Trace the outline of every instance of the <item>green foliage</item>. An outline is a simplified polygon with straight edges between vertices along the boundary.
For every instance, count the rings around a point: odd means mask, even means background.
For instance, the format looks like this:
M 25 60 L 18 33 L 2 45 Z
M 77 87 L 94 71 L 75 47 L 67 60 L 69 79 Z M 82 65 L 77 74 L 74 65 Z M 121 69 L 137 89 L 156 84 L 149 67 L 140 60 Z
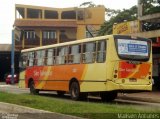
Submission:
M 120 10 L 116 10 L 108 8 L 105 8 L 106 15 L 109 17 L 112 17 L 120 13 L 121 11 Z
M 160 110 L 156 108 L 149 108 L 141 107 L 132 105 L 112 103 L 109 104 L 105 103 L 101 103 L 100 101 L 96 103 L 94 102 L 89 102 L 85 101 L 85 102 L 76 101 L 68 100 L 60 98 L 54 98 L 54 94 L 49 97 L 40 96 L 25 94 L 12 94 L 1 92 L 0 93 L 0 102 L 4 102 L 16 104 L 30 107 L 49 111 L 54 112 L 71 115 L 87 118 L 92 119 L 110 119 L 117 118 L 117 113 L 147 113 L 145 112 L 152 113 L 160 112 Z
M 160 0 L 141 0 L 141 3 L 143 7 L 143 15 L 147 15 L 156 13 L 160 13 Z M 160 29 L 160 23 L 158 22 L 143 22 L 142 29 L 144 31 L 148 31 Z
M 105 21 L 103 25 L 102 25 L 100 30 L 99 32 L 99 36 L 104 35 L 112 34 L 112 28 L 114 23 L 120 23 L 126 20 L 129 21 L 136 20 L 137 18 L 137 6 L 133 6 L 132 8 L 128 9 L 124 9 L 121 11 L 115 11 L 117 12 L 113 11 L 113 14 L 117 13 L 116 14 L 116 15 L 111 17 L 108 21 Z
M 112 34 L 112 30 L 113 24 L 118 23 L 120 23 L 124 21 L 129 21 L 136 20 L 137 18 L 137 6 L 132 6 L 134 7 L 129 8 L 131 9 L 116 10 L 108 8 L 105 8 L 106 14 L 106 16 L 110 19 L 106 21 L 105 21 L 103 25 L 101 27 L 98 34 L 99 36 L 103 35 L 107 35 Z M 159 13 L 160 11 L 160 0 L 142 0 L 140 1 L 143 6 L 143 15 L 151 14 L 155 13 Z M 160 23 L 156 23 L 144 22 L 144 24 L 142 26 L 143 30 L 146 31 L 158 29 L 160 29 Z M 81 6 L 93 7 L 98 6 L 96 5 L 92 2 L 85 2 L 80 5 Z
M 81 4 L 80 3 L 80 7 L 95 7 L 96 5 L 91 1 L 87 2 L 85 2 Z
M 143 15 L 151 14 L 160 12 L 160 0 L 141 0 L 141 4 L 143 5 Z

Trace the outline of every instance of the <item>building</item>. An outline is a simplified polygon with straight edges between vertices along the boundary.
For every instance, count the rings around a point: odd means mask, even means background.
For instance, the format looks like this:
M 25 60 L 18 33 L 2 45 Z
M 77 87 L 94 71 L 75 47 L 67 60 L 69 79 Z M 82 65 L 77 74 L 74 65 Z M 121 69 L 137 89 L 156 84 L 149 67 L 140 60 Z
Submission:
M 140 35 L 141 35 L 148 38 L 152 39 L 153 47 L 152 46 L 153 52 L 153 78 L 155 82 L 157 88 L 160 89 L 160 9 L 159 12 L 154 13 L 150 14 L 146 14 L 144 10 L 145 10 L 144 5 L 145 4 L 142 4 L 140 0 L 138 0 L 138 18 L 140 21 L 140 27 L 141 25 L 140 30 L 141 32 L 137 34 Z M 144 24 L 145 23 L 149 24 L 153 23 L 156 27 L 154 29 L 150 30 L 145 29 Z
M 11 44 L 0 44 L 0 81 L 4 81 L 5 80 L 4 78 L 5 74 L 11 73 Z M 18 61 L 19 63 L 19 57 L 20 51 L 19 53 L 16 49 L 15 51 L 15 64 L 14 62 L 15 66 L 15 73 L 18 73 L 19 72 L 19 68 L 18 63 L 19 65 Z
M 13 27 L 14 25 L 15 41 L 15 48 L 20 50 L 23 49 L 46 45 L 59 43 L 71 41 L 88 37 L 96 36 L 97 32 L 100 28 L 100 26 L 104 23 L 105 17 L 105 10 L 104 6 L 91 7 L 85 8 L 79 8 L 75 7 L 71 8 L 53 8 L 36 6 L 24 5 L 16 4 L 15 7 L 15 21 Z
M 122 23 L 116 24 L 113 27 L 113 34 L 129 34 L 135 36 L 143 37 L 148 38 L 152 40 L 152 44 L 153 60 L 153 78 L 155 82 L 155 83 L 160 90 L 160 9 L 159 12 L 150 14 L 146 14 L 145 11 L 144 7 L 145 5 L 140 1 L 142 0 L 138 0 L 138 20 L 132 21 L 126 21 Z M 145 24 L 154 24 L 156 27 L 153 28 L 155 29 L 149 30 L 146 28 L 145 29 Z

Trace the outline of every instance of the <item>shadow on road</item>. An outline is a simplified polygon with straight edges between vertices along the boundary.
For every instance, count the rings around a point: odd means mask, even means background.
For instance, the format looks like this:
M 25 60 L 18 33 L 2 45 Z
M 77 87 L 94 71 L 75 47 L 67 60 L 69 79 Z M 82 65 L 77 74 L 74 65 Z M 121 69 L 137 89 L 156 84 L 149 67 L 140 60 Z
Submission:
M 133 101 L 129 102 L 131 101 L 127 101 L 119 99 L 115 99 L 114 101 L 110 102 L 103 102 L 100 97 L 96 96 L 87 96 L 89 97 L 85 100 L 81 101 L 82 102 L 87 102 L 98 103 L 109 104 L 113 104 L 126 105 L 130 104 L 133 105 L 137 106 L 135 105 L 139 106 L 142 105 L 143 107 L 144 104 L 137 103 L 135 100 L 135 102 Z M 62 100 L 65 100 L 72 101 L 69 94 L 65 94 L 64 96 L 59 96 L 55 93 L 47 93 L 41 92 L 39 95 L 41 96 L 50 97 Z

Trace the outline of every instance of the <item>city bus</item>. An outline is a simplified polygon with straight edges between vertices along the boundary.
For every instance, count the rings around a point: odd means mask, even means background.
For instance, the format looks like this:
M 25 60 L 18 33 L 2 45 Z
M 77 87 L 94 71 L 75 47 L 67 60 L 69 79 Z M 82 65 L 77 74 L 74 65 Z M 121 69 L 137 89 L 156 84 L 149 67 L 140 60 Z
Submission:
M 152 91 L 152 47 L 151 40 L 144 38 L 128 36 L 120 35 L 105 35 L 107 36 L 102 36 L 91 38 L 62 43 L 50 45 L 27 49 L 21 50 L 20 67 L 20 71 L 19 86 L 22 88 L 29 88 L 31 94 L 37 94 L 41 91 L 56 91 L 58 95 L 63 95 L 68 92 L 71 96 L 71 99 L 75 100 L 84 99 L 86 98 L 88 94 L 98 94 L 103 101 L 110 101 L 114 100 L 117 96 L 117 92 L 127 92 Z

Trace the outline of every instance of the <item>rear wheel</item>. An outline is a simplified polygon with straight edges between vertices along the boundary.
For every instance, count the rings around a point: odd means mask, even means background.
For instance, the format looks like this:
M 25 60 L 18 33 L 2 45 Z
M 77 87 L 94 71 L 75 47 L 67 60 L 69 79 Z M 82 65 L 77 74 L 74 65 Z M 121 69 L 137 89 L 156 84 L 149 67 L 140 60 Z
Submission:
M 85 100 L 87 97 L 87 93 L 80 93 L 80 88 L 78 82 L 74 81 L 76 82 L 72 82 L 70 86 L 70 91 L 71 99 L 76 100 L 74 101 L 79 100 Z
M 38 94 L 39 94 L 39 90 L 37 89 L 35 89 L 35 85 L 33 80 L 31 80 L 29 84 L 30 92 L 30 93 L 35 95 Z
M 112 91 L 108 92 L 104 92 L 100 93 L 100 98 L 101 96 L 102 101 L 106 102 L 110 102 L 114 100 L 117 96 L 117 92 L 115 91 Z

